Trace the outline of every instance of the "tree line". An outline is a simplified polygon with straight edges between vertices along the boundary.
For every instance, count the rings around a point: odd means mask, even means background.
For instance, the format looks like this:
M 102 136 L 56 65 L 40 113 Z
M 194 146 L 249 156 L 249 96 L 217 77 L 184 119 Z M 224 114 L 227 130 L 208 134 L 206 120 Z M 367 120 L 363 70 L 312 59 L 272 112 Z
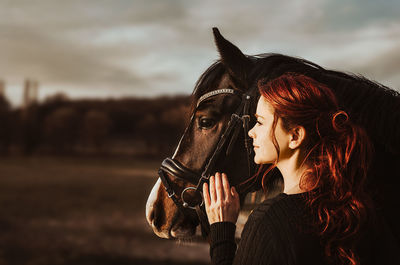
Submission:
M 23 108 L 13 109 L 4 97 L 0 97 L 0 154 L 4 155 L 17 154 L 31 155 L 38 154 L 118 154 L 155 156 L 172 152 L 188 122 L 190 109 L 190 96 L 166 96 L 154 98 L 131 98 L 100 100 L 90 100 L 86 99 L 72 100 L 62 95 L 56 95 L 40 103 L 34 103 Z

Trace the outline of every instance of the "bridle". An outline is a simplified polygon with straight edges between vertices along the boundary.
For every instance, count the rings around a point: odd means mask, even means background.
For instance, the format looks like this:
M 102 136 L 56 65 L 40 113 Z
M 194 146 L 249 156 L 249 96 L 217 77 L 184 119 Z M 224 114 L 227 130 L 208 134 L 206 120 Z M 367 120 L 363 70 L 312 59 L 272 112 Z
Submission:
M 193 122 L 197 108 L 207 99 L 218 95 L 225 94 L 233 96 L 241 97 L 241 101 L 235 112 L 231 114 L 230 120 L 222 135 L 221 135 L 214 151 L 210 157 L 203 171 L 200 175 L 187 168 L 178 161 L 173 158 L 167 158 L 163 160 L 160 168 L 158 174 L 164 186 L 169 198 L 171 198 L 183 215 L 189 209 L 194 209 L 198 215 L 202 230 L 203 236 L 208 234 L 209 230 L 209 223 L 204 208 L 204 203 L 202 193 L 202 189 L 203 183 L 208 182 L 210 177 L 214 171 L 215 166 L 217 161 L 226 146 L 226 158 L 230 155 L 237 138 L 242 127 L 244 131 L 244 142 L 247 154 L 248 178 L 251 178 L 251 140 L 248 135 L 250 118 L 250 112 L 249 114 L 251 100 L 253 96 L 249 93 L 242 94 L 236 90 L 230 89 L 219 89 L 207 93 L 201 96 L 197 102 L 196 107 L 190 120 L 190 124 Z M 181 179 L 196 185 L 195 187 L 188 187 L 183 190 L 179 196 L 172 187 L 171 182 L 166 173 L 172 175 L 176 178 Z M 201 196 L 201 202 L 192 205 L 185 200 L 185 194 L 192 191 Z M 180 141 L 181 142 L 183 137 L 188 129 L 188 126 Z

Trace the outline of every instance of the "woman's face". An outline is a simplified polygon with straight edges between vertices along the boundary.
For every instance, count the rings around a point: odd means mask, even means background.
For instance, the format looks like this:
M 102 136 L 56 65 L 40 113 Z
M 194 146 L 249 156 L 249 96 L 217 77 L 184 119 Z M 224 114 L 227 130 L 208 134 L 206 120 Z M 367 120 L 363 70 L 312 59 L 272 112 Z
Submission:
M 277 152 L 272 140 L 272 136 L 271 131 L 274 118 L 274 111 L 272 106 L 261 96 L 258 102 L 257 107 L 256 114 L 257 122 L 254 127 L 250 130 L 248 134 L 253 140 L 253 144 L 255 153 L 254 162 L 257 164 L 266 164 L 275 162 L 277 158 Z M 287 147 L 289 139 L 288 133 L 282 128 L 281 119 L 278 120 L 275 130 L 275 136 L 279 146 L 280 150 L 280 158 L 282 158 L 282 155 L 287 151 Z

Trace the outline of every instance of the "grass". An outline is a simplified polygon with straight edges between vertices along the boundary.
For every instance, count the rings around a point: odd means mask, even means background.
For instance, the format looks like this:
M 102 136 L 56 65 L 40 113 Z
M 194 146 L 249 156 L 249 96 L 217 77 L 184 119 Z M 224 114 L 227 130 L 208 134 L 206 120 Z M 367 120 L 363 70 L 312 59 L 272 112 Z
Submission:
M 144 217 L 146 199 L 156 179 L 156 172 L 160 161 L 139 160 L 132 158 L 112 158 L 64 157 L 60 158 L 42 157 L 29 158 L 0 158 L 0 264 L 58 265 L 71 264 L 78 265 L 99 264 L 208 264 L 208 247 L 204 242 L 182 246 L 173 241 L 160 239 L 155 236 L 147 224 Z

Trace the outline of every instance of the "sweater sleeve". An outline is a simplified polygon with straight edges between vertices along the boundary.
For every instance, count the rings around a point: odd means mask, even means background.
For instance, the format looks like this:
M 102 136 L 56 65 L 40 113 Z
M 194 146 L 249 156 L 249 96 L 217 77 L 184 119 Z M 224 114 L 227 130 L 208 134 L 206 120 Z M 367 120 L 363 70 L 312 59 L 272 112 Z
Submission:
M 232 264 L 236 250 L 235 235 L 236 225 L 230 222 L 218 222 L 214 223 L 210 226 L 210 253 L 212 264 L 216 265 L 216 264 L 220 265 L 224 264 L 225 265 Z

